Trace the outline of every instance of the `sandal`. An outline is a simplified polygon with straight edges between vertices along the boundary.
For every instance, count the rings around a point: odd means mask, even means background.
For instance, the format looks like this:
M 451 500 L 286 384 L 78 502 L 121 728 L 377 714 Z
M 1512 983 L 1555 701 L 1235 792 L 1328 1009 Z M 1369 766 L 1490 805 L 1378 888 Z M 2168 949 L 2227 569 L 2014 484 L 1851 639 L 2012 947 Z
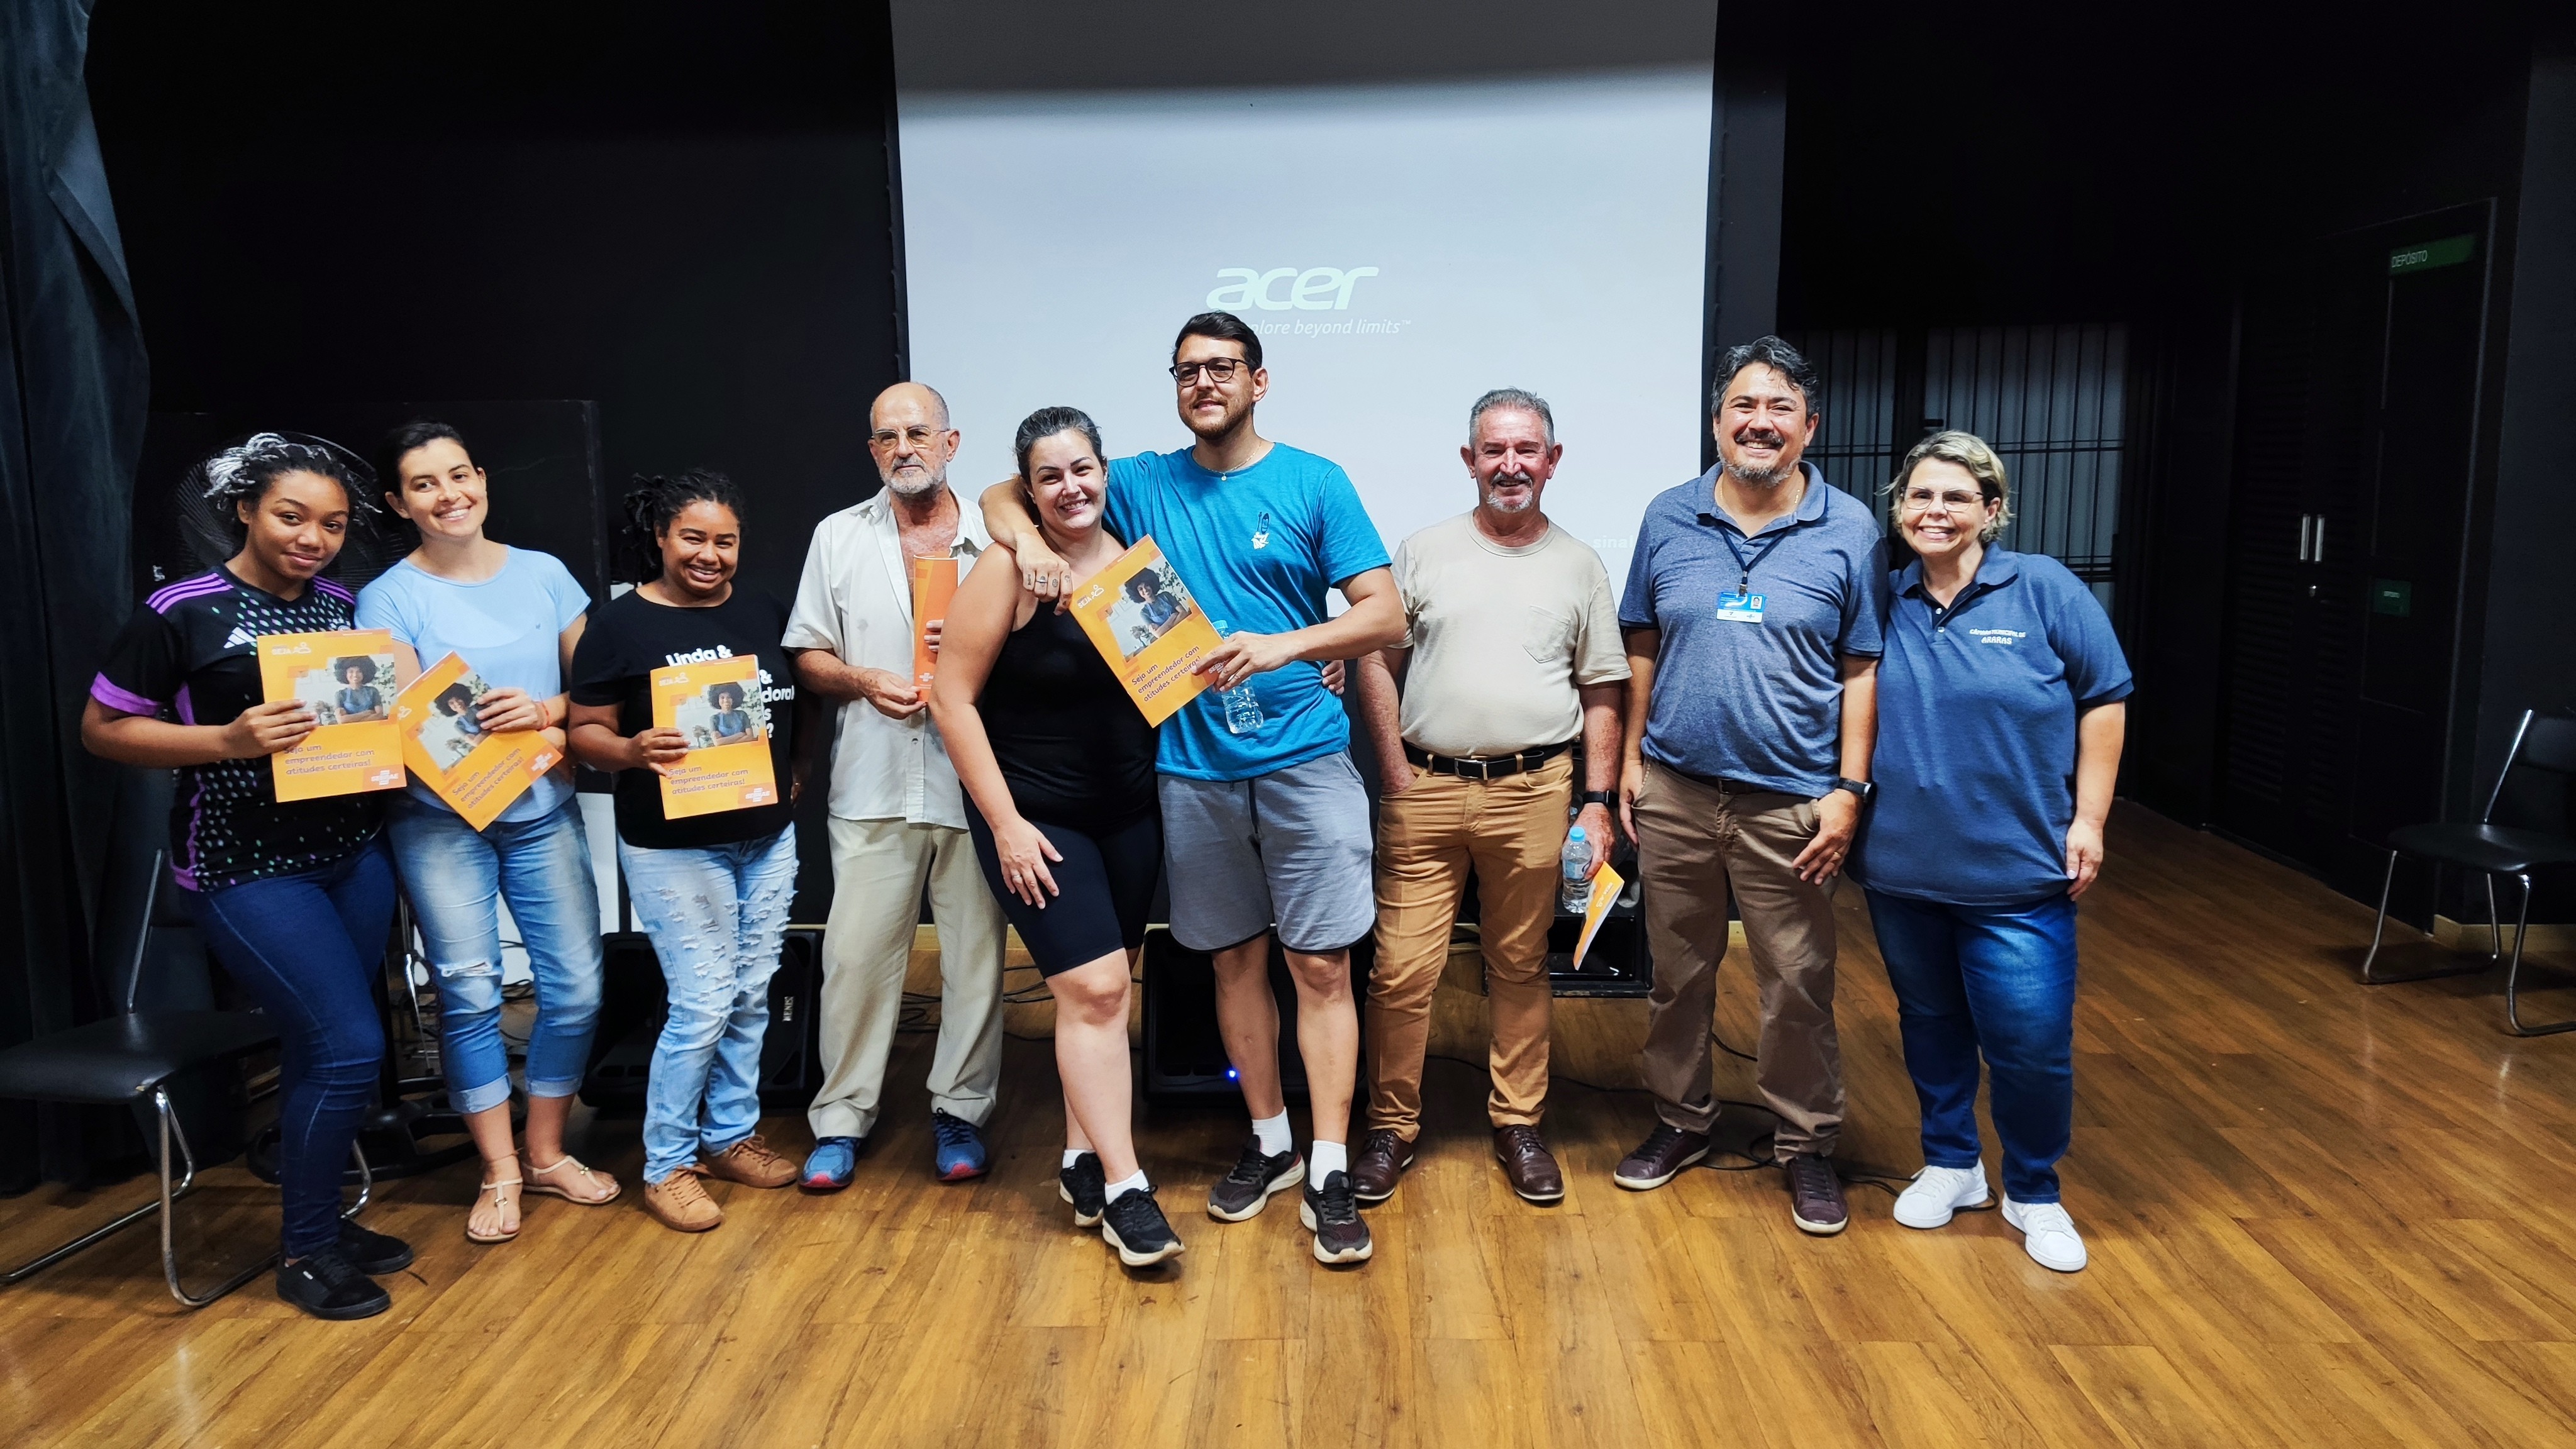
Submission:
M 531 1157 L 524 1162 L 529 1180 L 524 1191 L 555 1196 L 586 1206 L 604 1205 L 620 1196 L 623 1187 L 615 1178 L 597 1173 L 567 1153 L 550 1166 L 538 1168 Z M 577 1182 L 577 1190 L 549 1180 L 556 1174 L 568 1171 Z
M 479 1234 L 474 1231 L 470 1212 L 465 1233 L 470 1241 L 480 1244 L 497 1244 L 512 1241 L 520 1232 L 520 1225 L 514 1222 L 506 1232 L 494 1234 Z M 477 1206 L 484 1191 L 493 1194 L 496 1207 L 511 1209 L 515 1215 L 516 1204 L 505 1202 L 500 1195 L 503 1187 L 521 1187 L 521 1178 L 513 1177 L 483 1184 L 477 1195 Z

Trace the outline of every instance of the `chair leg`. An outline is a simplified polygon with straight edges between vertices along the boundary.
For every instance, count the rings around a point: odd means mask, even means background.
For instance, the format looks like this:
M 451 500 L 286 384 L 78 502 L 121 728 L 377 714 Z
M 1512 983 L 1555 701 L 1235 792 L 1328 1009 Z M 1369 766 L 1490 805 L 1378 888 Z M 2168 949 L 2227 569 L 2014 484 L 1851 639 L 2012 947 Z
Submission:
M 191 1295 L 181 1282 L 174 1239 L 172 1202 L 191 1185 L 196 1169 L 192 1153 L 165 1090 L 156 1090 L 155 1100 L 159 1121 L 159 1153 L 161 1196 L 159 1203 L 162 1253 L 165 1278 L 172 1295 L 187 1309 L 200 1309 L 235 1290 L 275 1264 L 278 1255 L 273 1252 L 251 1264 L 204 1295 Z M 171 1153 L 174 1141 L 185 1167 L 185 1175 L 174 1191 L 170 1175 Z
M 0 1286 L 11 1286 L 102 1241 L 156 1213 L 162 1213 L 166 1222 L 169 1205 L 193 1187 L 194 1165 L 191 1158 L 184 1176 L 175 1186 L 170 1182 L 167 1163 L 167 1124 L 170 1120 L 166 1091 L 156 1091 L 155 1102 L 165 1124 L 160 1189 L 158 1197 L 102 1226 L 0 1276 Z
M 2359 971 L 2359 980 L 2366 985 L 2394 984 L 2468 974 L 2489 969 L 2493 962 L 2449 966 L 2401 975 L 2373 975 L 2372 967 L 2381 949 L 2394 874 L 2399 858 L 2399 853 L 2391 849 L 2383 881 L 2383 888 L 2375 917 L 2372 942 Z M 2492 876 L 2488 880 L 2492 903 Z
M 2506 980 L 2506 1003 L 2509 1029 L 2516 1035 L 2526 1037 L 2547 1035 L 2576 1030 L 2576 1019 L 2535 1026 L 2526 1025 L 2519 1016 L 2517 991 L 2519 972 L 2522 962 L 2531 890 L 2529 875 L 2518 877 L 2521 888 L 2521 898 L 2518 909 L 2516 943 Z

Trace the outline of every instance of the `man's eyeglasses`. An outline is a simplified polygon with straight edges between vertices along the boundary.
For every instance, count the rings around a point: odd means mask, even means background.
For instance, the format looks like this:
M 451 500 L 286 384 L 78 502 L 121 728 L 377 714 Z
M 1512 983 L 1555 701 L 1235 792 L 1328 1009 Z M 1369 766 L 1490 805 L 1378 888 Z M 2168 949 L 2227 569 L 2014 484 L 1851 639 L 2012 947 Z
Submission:
M 870 433 L 868 439 L 871 446 L 878 448 L 891 448 L 899 439 L 911 444 L 916 450 L 928 450 L 941 431 L 924 426 L 914 426 L 898 432 L 892 429 L 879 429 Z
M 1223 384 L 1231 382 L 1247 366 L 1243 360 L 1231 358 L 1215 358 L 1195 363 L 1174 365 L 1169 370 L 1176 384 L 1183 386 L 1190 385 L 1203 370 L 1212 383 Z

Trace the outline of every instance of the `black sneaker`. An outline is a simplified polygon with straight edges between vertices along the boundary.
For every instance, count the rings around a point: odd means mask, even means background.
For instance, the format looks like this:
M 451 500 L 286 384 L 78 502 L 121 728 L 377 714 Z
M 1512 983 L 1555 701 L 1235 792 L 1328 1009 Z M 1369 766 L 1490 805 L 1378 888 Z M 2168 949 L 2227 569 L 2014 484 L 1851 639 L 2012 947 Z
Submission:
M 358 1270 L 336 1247 L 315 1252 L 292 1264 L 281 1263 L 275 1274 L 279 1298 L 318 1318 L 335 1321 L 353 1320 L 381 1314 L 391 1306 L 390 1294 Z
M 370 1231 L 345 1220 L 340 1227 L 337 1247 L 340 1255 L 361 1273 L 372 1277 L 394 1273 L 410 1266 L 415 1260 L 411 1246 L 399 1239 Z
M 1275 1155 L 1263 1154 L 1257 1137 L 1248 1140 L 1236 1165 L 1210 1189 L 1207 1210 L 1210 1216 L 1221 1221 L 1234 1222 L 1250 1219 L 1262 1210 L 1270 1196 L 1304 1179 L 1305 1163 L 1294 1149 Z
M 1153 1195 L 1152 1187 L 1128 1190 L 1106 1206 L 1103 1238 L 1116 1250 L 1122 1263 L 1129 1267 L 1144 1267 L 1181 1254 L 1186 1248 L 1173 1231 Z
M 1358 1211 L 1356 1200 L 1346 1172 L 1329 1172 L 1322 1187 L 1305 1186 L 1301 1206 L 1301 1223 L 1315 1234 L 1312 1253 L 1319 1262 L 1330 1264 L 1362 1262 L 1370 1258 L 1373 1248 L 1370 1232 Z
M 1073 1165 L 1061 1169 L 1059 1176 L 1059 1196 L 1074 1208 L 1074 1224 L 1080 1228 L 1093 1228 L 1101 1223 L 1105 1207 L 1105 1172 L 1099 1157 L 1095 1153 L 1085 1152 L 1077 1157 Z

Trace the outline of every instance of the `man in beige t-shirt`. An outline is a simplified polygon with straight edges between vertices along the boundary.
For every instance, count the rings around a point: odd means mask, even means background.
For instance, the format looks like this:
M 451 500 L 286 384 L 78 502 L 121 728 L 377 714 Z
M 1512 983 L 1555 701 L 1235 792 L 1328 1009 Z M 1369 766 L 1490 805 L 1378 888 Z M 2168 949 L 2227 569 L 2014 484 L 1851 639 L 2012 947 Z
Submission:
M 1627 666 L 1606 570 L 1591 547 L 1548 522 L 1540 497 L 1561 456 L 1546 403 L 1528 392 L 1502 388 L 1475 403 L 1463 457 L 1479 491 L 1475 510 L 1420 530 L 1397 549 L 1393 566 L 1407 621 L 1406 639 L 1359 661 L 1357 693 L 1384 780 L 1376 858 L 1376 959 L 1369 986 L 1367 1131 L 1351 1167 L 1353 1191 L 1362 1202 L 1385 1201 L 1415 1154 L 1430 1007 L 1471 866 L 1478 883 L 1481 939 L 1492 1020 L 1490 1114 L 1497 1158 L 1516 1193 L 1536 1203 L 1563 1197 L 1562 1173 L 1537 1132 L 1547 1087 L 1551 997 L 1544 963 L 1571 811 L 1598 861 L 1608 853 Z

